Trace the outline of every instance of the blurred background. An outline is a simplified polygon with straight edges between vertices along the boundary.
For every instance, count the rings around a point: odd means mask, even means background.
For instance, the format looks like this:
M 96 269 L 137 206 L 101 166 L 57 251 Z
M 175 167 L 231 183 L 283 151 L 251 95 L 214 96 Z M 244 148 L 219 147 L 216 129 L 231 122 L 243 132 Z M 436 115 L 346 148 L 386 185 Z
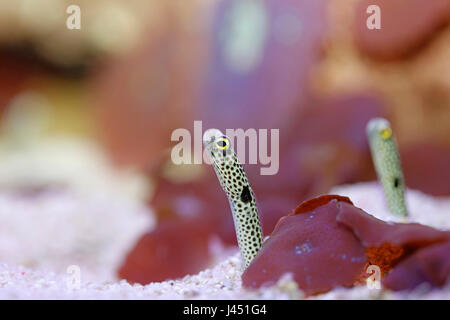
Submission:
M 75 0 L 0 0 L 0 262 L 61 271 L 70 264 L 80 264 L 93 278 L 122 279 L 143 284 L 197 273 L 237 246 L 233 224 L 227 200 L 212 169 L 206 165 L 174 166 L 170 160 L 171 132 L 179 127 L 193 130 L 193 120 L 203 120 L 203 128 L 280 129 L 280 170 L 276 176 L 260 176 L 258 164 L 244 166 L 256 195 L 265 236 L 269 235 L 279 218 L 289 213 L 304 200 L 327 192 L 333 186 L 376 179 L 365 134 L 365 126 L 370 117 L 383 116 L 391 121 L 399 145 L 407 187 L 438 197 L 450 196 L 450 0 L 354 0 L 340 1 L 314 0 L 164 0 Z M 375 3 L 381 7 L 381 30 L 368 30 L 366 7 Z M 81 10 L 81 29 L 66 28 L 67 6 L 77 4 Z

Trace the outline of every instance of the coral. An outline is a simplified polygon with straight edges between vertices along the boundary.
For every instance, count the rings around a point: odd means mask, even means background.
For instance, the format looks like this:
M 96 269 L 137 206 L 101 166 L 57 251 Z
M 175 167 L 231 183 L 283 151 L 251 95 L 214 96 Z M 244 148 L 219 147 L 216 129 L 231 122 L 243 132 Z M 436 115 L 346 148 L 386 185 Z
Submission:
M 433 286 L 443 286 L 450 273 L 448 258 L 448 246 L 436 247 L 440 244 L 450 242 L 450 232 L 436 229 L 416 223 L 389 223 L 375 218 L 361 209 L 355 207 L 347 197 L 326 195 L 302 203 L 292 214 L 281 218 L 270 237 L 263 245 L 260 251 L 242 277 L 244 287 L 255 288 L 275 283 L 284 273 L 293 273 L 293 278 L 301 289 L 308 295 L 321 293 L 340 286 L 351 286 L 360 282 L 369 275 L 365 272 L 367 265 L 376 265 L 381 268 L 382 276 L 386 276 L 386 284 L 393 288 L 413 288 L 424 281 Z M 412 278 L 411 285 L 406 286 L 403 278 Z
M 260 251 L 248 268 L 242 275 L 243 286 L 249 288 L 257 288 L 265 284 L 273 284 L 285 273 L 293 272 L 293 278 L 304 292 L 309 295 L 325 292 L 337 286 L 351 286 L 359 280 L 366 262 L 364 248 L 348 228 L 337 223 L 336 217 L 340 210 L 340 204 L 349 200 L 345 198 L 326 196 L 300 206 L 294 215 L 287 216 L 280 219 L 271 236 L 263 245 Z
M 388 223 L 372 216 L 361 209 L 357 208 L 345 203 L 341 203 L 342 208 L 337 217 L 337 221 L 343 224 L 352 230 L 352 231 L 366 248 L 375 247 L 379 247 L 386 243 L 412 250 L 416 250 L 425 246 L 450 239 L 450 231 L 442 231 L 423 225 L 416 223 Z
M 383 284 L 385 287 L 395 291 L 406 290 L 411 290 L 425 283 L 429 286 L 442 287 L 450 277 L 450 241 L 439 243 L 419 250 L 414 254 L 398 264 L 392 272 L 383 279 Z
M 138 241 L 132 251 L 128 254 L 124 263 L 118 272 L 119 277 L 127 280 L 132 283 L 148 284 L 147 283 L 180 278 L 188 274 L 194 274 L 209 266 L 212 260 L 209 250 L 209 239 L 211 235 L 209 230 L 201 220 L 197 219 L 186 219 L 182 221 L 167 221 L 159 224 L 156 229 L 143 235 Z

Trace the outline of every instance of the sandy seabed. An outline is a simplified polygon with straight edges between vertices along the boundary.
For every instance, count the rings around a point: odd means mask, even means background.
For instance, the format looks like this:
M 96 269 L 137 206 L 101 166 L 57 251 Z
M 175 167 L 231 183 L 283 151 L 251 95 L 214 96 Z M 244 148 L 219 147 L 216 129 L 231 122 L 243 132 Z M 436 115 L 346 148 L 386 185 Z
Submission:
M 287 274 L 274 286 L 256 290 L 247 290 L 242 287 L 241 280 L 240 257 L 237 251 L 225 255 L 211 268 L 194 275 L 189 275 L 181 279 L 143 285 L 133 285 L 115 278 L 115 271 L 126 253 L 131 248 L 138 237 L 154 223 L 149 208 L 124 201 L 96 197 L 82 198 L 63 191 L 48 191 L 36 198 L 25 198 L 9 194 L 0 194 L 0 263 L 0 299 L 304 299 L 304 295 Z M 409 189 L 405 195 L 410 213 L 407 222 L 416 222 L 445 230 L 450 230 L 450 199 L 433 197 Z M 337 288 L 327 293 L 307 298 L 315 299 L 450 299 L 450 284 L 443 288 L 430 291 L 423 287 L 408 293 L 399 293 L 381 289 L 371 289 L 364 285 L 351 288 Z M 329 193 L 349 196 L 356 206 L 381 219 L 388 221 L 400 221 L 386 210 L 382 191 L 377 183 L 361 183 L 353 185 L 336 187 Z M 73 264 L 80 270 L 79 282 L 74 281 Z M 64 230 L 58 228 L 61 224 L 68 225 Z

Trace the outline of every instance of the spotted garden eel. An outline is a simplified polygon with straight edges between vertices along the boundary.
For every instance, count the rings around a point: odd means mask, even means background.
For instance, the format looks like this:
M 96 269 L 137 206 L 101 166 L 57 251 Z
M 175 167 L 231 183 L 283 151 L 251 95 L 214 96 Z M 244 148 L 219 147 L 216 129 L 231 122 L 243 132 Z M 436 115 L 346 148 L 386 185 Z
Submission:
M 366 129 L 375 168 L 379 179 L 383 187 L 388 207 L 391 212 L 396 215 L 406 217 L 408 214 L 404 198 L 405 184 L 401 166 L 400 159 L 395 140 L 390 124 L 386 119 L 380 118 L 373 118 L 367 125 Z
M 204 133 L 203 142 L 206 150 L 210 155 L 215 172 L 222 187 L 228 198 L 234 222 L 238 243 L 240 250 L 244 269 L 248 267 L 250 263 L 260 249 L 262 242 L 262 233 L 254 195 L 242 166 L 232 148 L 230 139 L 217 129 L 209 129 Z

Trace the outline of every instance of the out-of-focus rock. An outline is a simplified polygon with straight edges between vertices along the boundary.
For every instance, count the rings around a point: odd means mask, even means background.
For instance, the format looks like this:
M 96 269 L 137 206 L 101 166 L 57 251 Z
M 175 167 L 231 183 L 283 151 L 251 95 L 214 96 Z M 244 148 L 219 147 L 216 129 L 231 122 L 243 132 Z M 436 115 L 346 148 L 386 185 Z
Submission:
M 405 180 L 409 188 L 417 189 L 429 194 L 437 196 L 445 196 L 450 194 L 450 148 L 443 145 L 428 143 L 419 143 L 401 149 L 402 165 L 405 176 Z
M 159 19 L 159 12 L 163 2 L 157 1 L 130 0 L 125 2 L 114 0 L 99 0 L 94 2 L 87 0 L 79 0 L 75 2 L 67 0 L 46 0 L 40 1 L 18 0 L 16 1 L 1 1 L 0 6 L 0 46 L 7 47 L 20 48 L 46 62 L 58 67 L 69 68 L 88 65 L 94 60 L 119 55 L 129 50 L 139 41 L 145 26 L 153 23 Z M 80 29 L 71 29 L 77 13 L 79 13 Z M 68 21 L 71 28 L 66 25 Z
M 308 94 L 308 77 L 313 65 L 319 60 L 320 48 L 326 32 L 325 9 L 325 1 L 290 0 L 284 1 L 266 0 L 262 1 L 248 0 L 225 0 L 220 2 L 215 13 L 212 28 L 211 56 L 206 62 L 206 71 L 205 80 L 199 92 L 199 109 L 196 117 L 203 120 L 205 127 L 226 128 L 245 128 L 266 129 L 275 128 L 284 131 L 288 128 L 296 125 L 295 117 L 304 105 Z M 286 135 L 282 133 L 280 139 L 285 139 Z
M 169 279 L 175 279 L 180 278 L 188 274 L 193 274 L 197 273 L 208 266 L 212 259 L 209 249 L 209 242 L 211 235 L 210 230 L 201 219 L 183 219 L 185 220 L 167 221 L 163 222 L 157 225 L 156 229 L 143 235 L 138 241 L 135 247 L 127 256 L 124 263 L 118 272 L 119 277 L 134 283 L 146 284 L 150 282 L 163 281 Z
M 401 151 L 406 154 L 401 158 L 405 165 L 405 171 L 410 171 L 411 182 L 414 188 L 438 195 L 449 194 L 447 186 L 442 186 L 441 181 L 436 180 L 432 166 L 436 163 L 434 156 L 427 159 L 422 156 L 418 157 L 429 170 L 419 170 L 411 173 L 408 162 L 416 162 L 413 155 L 411 160 L 407 159 L 407 150 L 421 144 L 432 144 L 444 149 L 450 147 L 450 79 L 448 75 L 450 71 L 450 43 L 449 0 L 428 2 L 399 0 L 385 1 L 347 0 L 345 4 L 332 1 L 328 2 L 328 21 L 330 25 L 328 41 L 323 50 L 323 56 L 311 77 L 315 94 L 322 97 L 333 96 L 369 90 L 376 93 L 385 105 L 386 116 L 392 122 Z M 368 30 L 366 20 L 371 15 L 366 12 L 369 5 L 381 5 L 381 30 Z M 387 61 L 362 52 L 356 39 L 363 36 L 366 44 L 381 54 L 396 54 Z M 399 24 L 398 28 L 394 28 L 395 24 Z
M 4 53 L 0 53 L 0 113 L 2 114 L 7 107 L 12 98 L 23 90 L 26 82 L 33 70 L 32 66 L 28 65 L 9 55 Z
M 196 3 L 179 4 L 175 1 L 161 2 L 158 21 L 150 25 L 137 48 L 130 53 L 110 63 L 101 70 L 95 84 L 94 102 L 98 121 L 100 138 L 118 163 L 147 168 L 159 161 L 164 150 L 170 146 L 172 132 L 178 128 L 187 128 L 193 125 L 193 97 L 198 77 L 201 72 L 204 52 L 203 7 Z
M 364 0 L 359 2 L 355 9 L 355 15 L 354 30 L 356 42 L 361 51 L 376 59 L 384 59 L 388 60 L 404 57 L 414 52 L 435 35 L 437 30 L 450 21 L 450 0 L 444 0 L 424 1 L 420 0 Z M 380 29 L 369 29 L 367 25 L 367 21 L 373 12 L 367 14 L 366 10 L 373 5 L 380 7 Z

